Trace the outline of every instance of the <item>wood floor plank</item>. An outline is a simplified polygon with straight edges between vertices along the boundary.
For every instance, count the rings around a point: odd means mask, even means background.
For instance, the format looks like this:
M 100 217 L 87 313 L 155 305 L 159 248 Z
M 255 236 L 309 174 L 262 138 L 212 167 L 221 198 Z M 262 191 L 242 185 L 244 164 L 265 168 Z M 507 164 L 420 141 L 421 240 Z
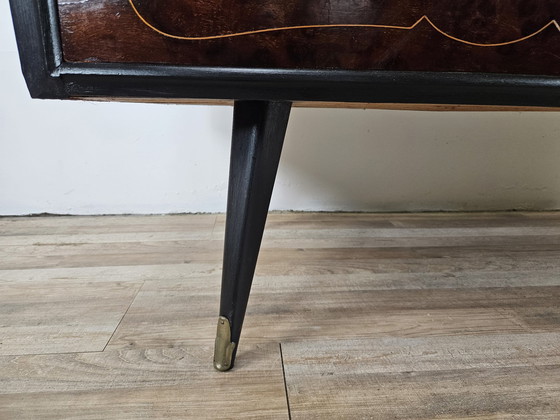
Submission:
M 532 226 L 537 227 L 558 226 L 559 212 L 436 212 L 414 213 L 352 213 L 348 212 L 336 213 L 323 212 L 319 213 L 307 212 L 273 212 L 268 215 L 267 224 L 267 229 L 273 230 L 278 229 L 300 229 L 310 230 L 330 228 L 343 229 L 360 229 L 398 227 L 415 228 L 480 228 L 512 227 L 516 226 L 523 227 Z M 225 215 L 217 215 L 216 230 L 222 230 L 225 225 Z
M 191 263 L 172 264 L 103 266 L 81 267 L 63 267 L 26 269 L 0 270 L 0 285 L 4 283 L 47 283 L 59 280 L 74 280 L 87 283 L 118 282 L 146 282 L 155 281 L 159 282 L 174 281 L 191 278 L 195 278 L 201 281 L 193 283 L 193 285 L 202 284 L 205 277 L 219 275 L 221 268 L 221 264 L 211 263 L 203 263 L 189 262 Z
M 507 227 L 518 226 L 545 226 L 558 227 L 558 211 L 528 212 L 523 211 L 519 212 L 495 212 L 457 213 L 453 212 L 443 213 L 421 213 L 395 214 L 391 221 L 395 226 L 404 227 L 421 227 L 425 228 L 434 227 L 496 227 L 503 226 Z
M 289 249 L 261 250 L 256 272 L 259 275 L 288 275 L 299 276 L 332 274 L 351 275 L 362 273 L 393 273 L 398 272 L 409 273 L 413 272 L 436 273 L 491 272 L 528 271 L 555 271 L 559 270 L 558 256 L 559 251 L 547 249 L 542 255 L 536 250 L 524 253 L 515 253 L 499 255 L 481 252 L 467 256 L 457 250 L 453 256 L 442 254 L 424 255 L 409 253 L 409 258 L 405 258 L 405 253 L 398 250 L 391 252 L 378 252 L 374 254 L 364 255 L 361 259 L 349 249 L 317 249 L 311 250 L 299 248 Z
M 374 276 L 320 277 L 256 277 L 241 340 L 291 341 L 302 338 L 317 339 L 328 337 L 364 337 L 444 335 L 460 334 L 523 333 L 530 331 L 552 331 L 560 327 L 560 278 L 554 274 L 545 277 L 546 286 L 526 286 L 529 272 L 514 279 L 502 276 L 481 277 L 466 288 L 457 287 L 456 279 L 440 278 L 441 287 L 429 281 L 430 276 L 423 275 L 409 276 L 405 279 L 384 276 L 379 284 Z M 219 297 L 220 276 L 207 276 L 202 279 L 188 278 L 163 282 L 146 282 L 110 342 L 108 347 L 147 346 L 165 345 L 203 340 L 214 327 Z M 401 285 L 406 279 L 409 283 L 406 288 Z M 517 287 L 509 287 L 513 281 Z
M 140 282 L 123 283 L 115 282 L 96 284 L 60 280 L 47 283 L 0 283 L 0 355 L 102 351 L 109 340 L 141 286 Z
M 282 271 L 277 266 L 273 269 L 263 266 L 259 268 L 259 274 L 256 281 L 272 287 L 277 291 L 279 287 L 288 291 L 301 290 L 313 290 L 319 286 L 324 290 L 344 290 L 348 288 L 391 289 L 467 288 L 486 287 L 514 287 L 527 285 L 538 286 L 560 286 L 560 264 L 538 265 L 531 261 L 519 261 L 518 267 L 513 266 L 506 270 L 498 269 L 494 271 L 490 267 L 479 270 L 462 270 L 463 266 L 458 265 L 452 270 L 443 270 L 444 266 L 426 266 L 408 264 L 409 270 L 389 270 L 389 265 L 384 262 L 380 264 L 384 270 L 344 270 L 340 267 L 339 273 L 325 273 L 323 269 L 316 272 L 306 269 L 303 274 L 289 274 L 294 271 L 291 267 L 285 267 L 285 274 L 265 275 L 261 273 Z M 221 263 L 206 263 L 193 261 L 187 264 L 127 265 L 119 266 L 75 267 L 0 270 L 0 284 L 15 282 L 27 283 L 32 282 L 49 282 L 55 280 L 70 280 L 74 279 L 85 282 L 140 281 L 175 282 L 188 279 L 198 279 L 191 287 L 205 284 L 204 279 L 210 276 L 219 276 L 221 272 Z
M 209 239 L 211 235 L 210 231 L 187 230 L 187 231 L 178 230 L 173 232 L 141 232 L 127 233 L 63 234 L 37 235 L 12 235 L 0 236 L 0 246 L 4 247 L 8 246 L 17 247 L 29 246 L 40 247 L 67 247 L 88 244 L 108 244 L 147 242 L 171 242 Z
M 313 339 L 324 337 L 382 337 L 387 336 L 404 337 L 431 336 L 461 334 L 470 335 L 493 333 L 522 333 L 530 331 L 552 331 L 560 329 L 560 286 L 538 288 L 426 289 L 416 290 L 379 290 L 355 289 L 343 291 L 302 291 L 301 287 L 291 292 L 284 292 L 275 296 L 256 293 L 252 298 L 244 331 L 245 337 L 257 336 L 275 338 L 283 342 L 304 338 Z
M 212 232 L 218 216 L 211 214 L 197 214 L 199 215 L 133 216 L 69 216 L 47 217 L 0 217 L 0 236 L 43 236 L 48 235 L 113 234 L 167 232 L 188 232 L 200 234 Z
M 424 248 L 433 249 L 454 248 L 467 251 L 482 250 L 508 251 L 512 252 L 533 249 L 547 249 L 560 250 L 560 228 L 533 228 L 521 228 L 463 229 L 352 229 L 280 230 L 267 230 L 263 239 L 262 248 L 293 248 L 295 242 L 299 249 L 329 248 L 333 249 L 358 248 L 370 249 L 381 248 Z M 214 233 L 214 238 L 218 239 L 223 237 L 222 232 Z
M 282 274 L 277 271 L 282 268 L 291 274 L 294 269 L 309 270 L 319 266 L 321 271 L 340 272 L 344 270 L 368 270 L 376 272 L 382 270 L 401 269 L 405 264 L 426 267 L 445 265 L 450 270 L 476 269 L 482 267 L 497 270 L 543 266 L 557 267 L 556 262 L 560 253 L 560 244 L 538 244 L 530 243 L 499 245 L 416 247 L 405 246 L 383 247 L 337 247 L 319 248 L 296 248 L 292 247 L 272 248 L 265 245 L 261 251 L 257 274 Z M 190 241 L 158 241 L 150 242 L 78 244 L 37 246 L 8 246 L 0 249 L 0 270 L 67 267 L 173 264 L 208 263 L 220 264 L 223 254 L 221 241 L 188 240 Z
M 357 340 L 334 340 L 285 343 L 282 348 L 292 419 L 340 418 L 345 419 L 395 419 L 524 418 L 555 419 L 560 416 L 560 334 L 542 334 L 459 337 L 396 338 Z
M 39 244 L 16 246 L 6 246 L 0 249 L 0 270 L 42 268 L 103 266 L 173 264 L 188 264 L 193 261 L 220 263 L 223 254 L 221 241 L 208 241 L 196 240 L 172 241 L 117 242 L 107 243 L 80 243 L 72 242 L 64 244 Z
M 266 225 L 266 230 L 287 229 L 305 229 L 313 230 L 318 228 L 333 227 L 339 228 L 342 226 L 349 228 L 372 228 L 376 227 L 380 228 L 393 226 L 387 214 L 363 213 L 322 213 L 300 212 L 272 212 L 268 214 Z M 226 219 L 225 214 L 218 214 L 216 221 L 215 231 L 223 231 L 225 227 L 225 223 Z
M 288 417 L 280 354 L 278 344 L 255 345 L 246 346 L 250 357 L 238 361 L 238 367 L 235 372 L 221 373 L 212 369 L 212 345 L 206 345 L 149 349 L 129 349 L 83 354 L 48 355 L 0 357 L 0 419 L 128 419 L 151 418 L 182 419 L 248 418 L 284 419 Z

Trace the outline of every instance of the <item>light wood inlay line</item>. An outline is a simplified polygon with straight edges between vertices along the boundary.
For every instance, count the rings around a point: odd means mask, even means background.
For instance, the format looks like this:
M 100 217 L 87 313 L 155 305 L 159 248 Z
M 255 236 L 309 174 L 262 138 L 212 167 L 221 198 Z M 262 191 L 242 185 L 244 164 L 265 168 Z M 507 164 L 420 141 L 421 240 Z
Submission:
M 171 34 L 163 31 L 150 23 L 140 12 L 135 5 L 133 0 L 128 0 L 134 12 L 141 21 L 152 30 L 163 36 L 179 40 L 192 41 L 214 40 L 267 33 L 304 29 L 354 28 L 382 29 L 405 30 L 414 30 L 421 23 L 425 21 L 436 31 L 442 35 L 454 41 L 473 46 L 482 47 L 497 47 L 515 44 L 525 41 L 536 36 L 553 25 L 560 33 L 560 24 L 554 19 L 549 22 L 541 28 L 530 34 L 510 41 L 495 43 L 477 43 L 456 37 L 444 31 L 434 24 L 427 15 L 424 15 L 413 24 L 409 26 L 404 26 L 380 24 L 353 24 L 349 23 L 333 24 L 323 24 L 301 25 L 278 27 L 266 28 L 226 34 L 220 34 L 204 36 L 184 36 Z

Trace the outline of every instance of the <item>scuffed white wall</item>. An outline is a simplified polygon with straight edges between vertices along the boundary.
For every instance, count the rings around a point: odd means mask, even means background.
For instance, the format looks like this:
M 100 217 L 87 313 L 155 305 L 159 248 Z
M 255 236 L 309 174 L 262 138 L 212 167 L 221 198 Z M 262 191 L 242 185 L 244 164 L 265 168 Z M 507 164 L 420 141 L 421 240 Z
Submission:
M 560 113 L 440 113 L 387 111 L 294 109 L 292 115 L 272 205 L 273 210 L 340 210 L 373 211 L 542 209 L 560 209 Z M 0 215 L 16 215 L 36 213 L 89 214 L 197 212 L 220 212 L 225 210 L 231 116 L 231 108 L 224 107 L 71 102 L 30 100 L 20 71 L 7 2 L 1 2 L 0 12 Z

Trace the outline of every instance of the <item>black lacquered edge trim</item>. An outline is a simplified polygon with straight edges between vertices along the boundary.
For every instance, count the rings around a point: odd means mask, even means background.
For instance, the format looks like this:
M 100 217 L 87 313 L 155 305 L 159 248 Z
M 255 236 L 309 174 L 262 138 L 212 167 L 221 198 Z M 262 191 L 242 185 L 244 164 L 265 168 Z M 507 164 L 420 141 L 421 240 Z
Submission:
M 56 0 L 10 0 L 10 4 L 22 70 L 29 90 L 32 97 L 41 98 L 62 98 L 66 96 L 65 88 L 62 80 L 55 75 L 58 68 L 62 62 L 62 53 L 59 33 Z
M 156 98 L 232 99 L 344 102 L 456 104 L 491 105 L 560 106 L 560 79 L 553 77 L 468 73 L 402 72 L 375 71 L 365 72 L 341 71 L 211 68 L 189 68 L 173 66 L 151 65 L 63 64 L 60 68 L 60 75 L 64 80 L 70 96 L 106 96 Z

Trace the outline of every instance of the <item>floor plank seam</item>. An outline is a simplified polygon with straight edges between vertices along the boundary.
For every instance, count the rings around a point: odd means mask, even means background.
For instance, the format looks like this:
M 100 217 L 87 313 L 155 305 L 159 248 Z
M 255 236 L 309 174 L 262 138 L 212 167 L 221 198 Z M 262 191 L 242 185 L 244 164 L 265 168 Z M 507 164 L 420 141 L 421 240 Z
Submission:
M 512 313 L 511 309 L 505 308 L 496 308 L 498 312 L 499 313 L 504 316 L 508 317 L 511 321 L 513 323 L 519 327 L 527 332 L 522 333 L 524 334 L 528 334 L 535 333 L 535 332 L 531 330 L 531 328 L 520 320 L 515 314 L 515 312 Z
M 282 349 L 282 345 L 283 344 L 279 343 L 279 347 L 281 362 L 282 370 L 284 385 L 286 400 L 288 412 L 288 420 L 292 420 L 291 413 L 290 403 L 286 377 L 285 368 Z
M 211 238 L 213 238 L 216 230 L 216 227 L 218 223 L 218 215 L 216 215 L 214 219 L 214 221 L 211 232 L 210 237 Z
M 106 343 L 101 352 L 104 352 L 114 336 L 116 332 L 119 328 L 122 322 L 126 316 L 131 307 L 135 301 L 140 292 L 144 286 L 146 282 L 147 281 L 142 281 L 142 282 L 131 301 L 118 323 L 107 342 Z

